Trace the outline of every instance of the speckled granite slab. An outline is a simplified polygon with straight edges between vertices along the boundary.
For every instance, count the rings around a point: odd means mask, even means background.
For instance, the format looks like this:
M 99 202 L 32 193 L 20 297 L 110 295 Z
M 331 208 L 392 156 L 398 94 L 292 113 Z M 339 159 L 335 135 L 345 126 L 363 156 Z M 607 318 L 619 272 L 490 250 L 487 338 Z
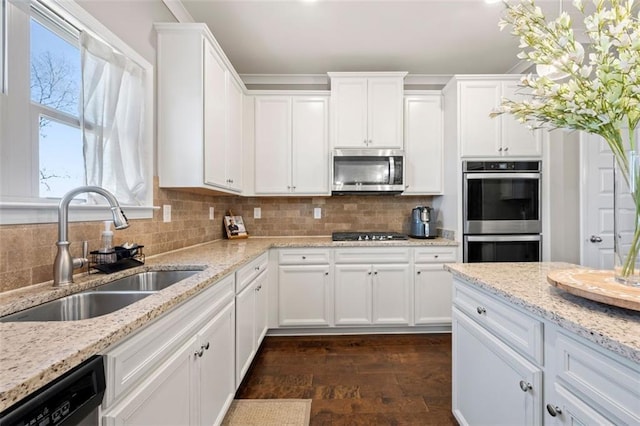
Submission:
M 576 268 L 576 265 L 561 263 L 471 263 L 467 264 L 448 264 L 444 267 L 455 276 L 484 289 L 509 303 L 520 307 L 531 313 L 556 324 L 601 346 L 635 362 L 640 364 L 640 312 L 614 307 L 582 298 L 568 293 L 549 284 L 546 277 L 551 270 Z
M 198 269 L 202 272 L 116 312 L 92 319 L 66 322 L 28 322 L 0 323 L 0 412 L 75 366 L 119 341 L 178 304 L 193 296 L 270 248 L 321 247 L 430 246 L 458 246 L 457 242 L 441 238 L 427 240 L 413 239 L 406 241 L 372 242 L 332 242 L 329 236 L 317 237 L 254 237 L 243 240 L 220 240 L 148 258 L 144 266 L 108 275 L 77 276 L 73 285 L 60 289 L 53 289 L 50 282 L 40 284 L 0 294 L 0 316 L 11 313 L 96 286 L 115 279 L 148 270 Z

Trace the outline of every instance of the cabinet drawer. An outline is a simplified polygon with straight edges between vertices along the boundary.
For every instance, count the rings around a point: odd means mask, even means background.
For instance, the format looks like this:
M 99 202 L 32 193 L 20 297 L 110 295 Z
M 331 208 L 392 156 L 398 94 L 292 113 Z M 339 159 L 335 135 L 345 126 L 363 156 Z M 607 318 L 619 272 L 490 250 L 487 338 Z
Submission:
M 458 280 L 454 280 L 454 287 L 453 302 L 459 309 L 491 331 L 509 345 L 530 359 L 536 361 L 539 365 L 543 365 L 543 325 L 541 321 L 527 315 L 477 290 L 471 288 Z
M 251 282 L 263 271 L 267 269 L 268 261 L 268 253 L 264 253 L 258 257 L 236 271 L 236 293 L 239 293 L 243 289 Z
M 286 250 L 280 250 L 278 256 L 279 264 L 283 265 L 292 264 L 290 265 L 313 264 L 330 264 L 330 251 L 323 249 L 319 250 L 305 249 L 288 249 Z
M 435 263 L 456 262 L 456 247 L 425 247 L 423 248 L 414 248 L 414 263 Z
M 193 334 L 200 325 L 209 317 L 226 306 L 234 299 L 234 275 L 229 275 L 200 294 L 189 300 L 171 312 L 161 317 L 132 336 L 105 353 L 105 365 L 107 383 L 103 404 L 103 409 L 109 407 L 130 389 L 146 377 Z
M 402 247 L 398 248 L 363 248 L 335 249 L 335 263 L 348 263 L 352 264 L 357 263 L 408 263 L 410 259 L 410 249 L 407 247 Z
M 594 348 L 585 345 L 559 332 L 556 342 L 556 361 L 558 378 L 569 389 L 586 397 L 597 405 L 611 414 L 606 416 L 613 424 L 640 424 L 640 371 L 638 364 L 626 365 Z

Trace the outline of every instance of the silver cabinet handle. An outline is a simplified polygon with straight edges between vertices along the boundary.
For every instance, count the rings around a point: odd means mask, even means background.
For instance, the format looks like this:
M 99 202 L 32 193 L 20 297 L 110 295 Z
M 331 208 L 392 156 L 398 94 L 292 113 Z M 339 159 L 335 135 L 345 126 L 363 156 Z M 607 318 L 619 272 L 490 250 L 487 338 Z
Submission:
M 593 234 L 590 238 L 590 242 L 594 243 L 598 243 L 602 242 L 602 238 L 598 236 L 594 235 Z
M 254 266 L 254 270 L 259 271 L 260 270 L 260 266 L 256 266 L 255 268 Z
M 327 276 L 329 275 L 329 272 L 325 272 L 324 275 Z
M 369 270 L 368 275 L 371 275 L 373 273 L 370 271 Z
M 505 152 L 509 150 L 509 147 L 505 147 L 504 150 Z
M 486 309 L 483 307 L 478 306 L 477 309 L 476 308 L 478 314 L 481 315 L 486 313 Z
M 497 150 L 500 152 L 502 152 L 503 148 L 501 147 Z
M 417 271 L 417 274 L 420 275 L 421 273 L 421 271 Z
M 201 346 L 200 350 L 196 351 L 194 354 L 195 357 L 202 357 L 204 352 L 204 350 Z
M 374 275 L 377 275 L 378 273 L 378 271 L 374 271 Z
M 520 388 L 523 392 L 527 392 L 532 389 L 532 385 L 530 383 L 526 382 L 523 380 L 522 379 L 519 383 Z
M 302 259 L 305 260 L 306 258 L 306 256 L 302 256 Z
M 210 344 L 211 343 L 207 342 L 205 344 L 201 346 L 201 349 L 208 350 L 210 346 Z
M 555 406 L 551 404 L 547 404 L 546 407 L 546 408 L 548 412 L 552 417 L 556 417 L 558 415 L 562 414 L 562 410 L 557 406 Z

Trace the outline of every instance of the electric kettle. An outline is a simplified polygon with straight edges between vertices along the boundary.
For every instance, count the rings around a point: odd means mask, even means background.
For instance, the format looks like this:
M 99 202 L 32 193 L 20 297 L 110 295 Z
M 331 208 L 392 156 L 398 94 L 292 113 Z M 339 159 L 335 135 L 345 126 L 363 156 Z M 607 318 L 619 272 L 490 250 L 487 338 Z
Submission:
M 435 211 L 432 207 L 426 206 L 417 206 L 412 211 L 410 230 L 409 236 L 413 238 L 434 238 L 437 236 L 437 232 L 435 222 Z

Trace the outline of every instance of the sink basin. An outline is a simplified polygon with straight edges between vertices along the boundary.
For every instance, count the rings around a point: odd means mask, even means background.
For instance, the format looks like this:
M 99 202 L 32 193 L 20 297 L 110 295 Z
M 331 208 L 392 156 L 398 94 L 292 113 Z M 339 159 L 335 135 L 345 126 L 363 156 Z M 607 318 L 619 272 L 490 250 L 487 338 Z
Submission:
M 136 291 L 134 292 L 85 292 L 71 295 L 36 306 L 10 315 L 0 318 L 0 322 L 35 321 L 72 321 L 93 318 L 117 311 L 154 293 L 147 291 Z
M 97 287 L 91 291 L 101 292 L 124 291 L 159 291 L 168 287 L 201 271 L 195 270 L 176 270 L 174 271 L 152 271 L 140 273 L 119 279 Z

